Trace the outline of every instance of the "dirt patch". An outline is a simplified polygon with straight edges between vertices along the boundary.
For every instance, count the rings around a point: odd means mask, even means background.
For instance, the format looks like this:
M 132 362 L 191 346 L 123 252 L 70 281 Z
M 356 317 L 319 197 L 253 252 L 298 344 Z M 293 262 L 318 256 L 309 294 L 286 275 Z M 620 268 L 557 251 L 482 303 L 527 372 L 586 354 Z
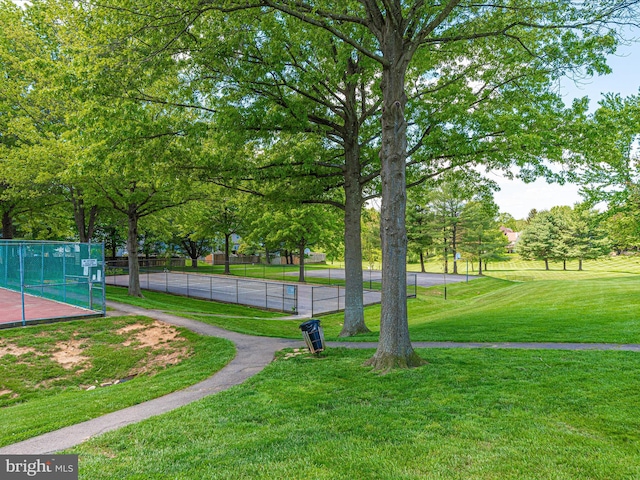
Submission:
M 0 357 L 7 355 L 12 355 L 18 357 L 18 356 L 30 353 L 36 353 L 35 349 L 28 347 L 20 347 L 13 344 L 0 344 Z
M 177 341 L 185 341 L 184 338 L 178 337 L 179 333 L 174 327 L 155 321 L 149 326 L 138 324 L 130 325 L 117 331 L 117 333 L 122 333 L 138 331 L 134 336 L 134 339 L 125 341 L 122 345 L 129 346 L 135 343 L 135 348 L 141 348 L 150 347 L 153 349 L 160 349 L 170 342 Z
M 125 371 L 117 372 L 124 378 L 109 378 L 109 373 L 101 371 L 92 373 L 91 378 L 82 376 L 92 367 L 93 360 L 88 353 L 94 343 L 91 337 L 78 331 L 72 333 L 70 337 L 57 341 L 53 339 L 33 347 L 20 347 L 5 339 L 0 339 L 0 357 L 10 355 L 19 358 L 10 360 L 15 364 L 33 361 L 25 355 L 38 358 L 38 362 L 26 363 L 32 368 L 46 368 L 46 362 L 40 362 L 46 357 L 67 371 L 54 378 L 47 378 L 34 385 L 29 385 L 27 389 L 45 389 L 74 383 L 74 378 L 83 378 L 80 388 L 93 389 L 122 383 L 141 375 L 152 375 L 170 366 L 179 364 L 193 354 L 190 344 L 180 333 L 177 328 L 159 321 L 154 321 L 149 323 L 135 323 L 110 331 L 121 336 L 112 344 L 106 346 L 116 352 L 121 349 L 132 350 L 142 350 L 142 359 Z M 5 404 L 11 398 L 15 398 L 18 394 L 0 384 L 0 397 Z M 87 385 L 83 383 L 88 380 L 92 383 Z
M 146 325 L 138 323 L 128 325 L 119 329 L 115 331 L 116 334 L 121 335 L 128 333 L 132 331 L 141 330 L 146 328 Z
M 135 376 L 152 372 L 164 368 L 168 366 L 177 364 L 189 356 L 189 349 L 185 346 L 179 346 L 178 342 L 183 342 L 187 340 L 179 336 L 179 333 L 175 327 L 157 321 L 154 321 L 151 325 L 133 324 L 119 330 L 118 332 L 136 332 L 131 340 L 128 340 L 123 343 L 124 347 L 133 345 L 136 349 L 149 347 L 154 350 L 168 349 L 165 353 L 161 353 L 151 356 L 145 360 L 144 364 L 133 369 L 128 373 Z
M 84 343 L 84 340 L 70 340 L 68 341 L 56 343 L 56 351 L 50 356 L 65 369 L 71 369 L 78 365 L 86 362 L 90 359 L 82 354 L 84 350 L 79 346 Z
M 156 371 L 156 370 L 165 368 L 169 366 L 178 364 L 185 358 L 189 356 L 189 350 L 185 347 L 166 354 L 156 355 L 147 360 L 144 365 L 130 370 L 129 374 L 135 376 Z
M 297 356 L 304 355 L 306 355 L 310 353 L 308 348 L 305 348 L 301 349 L 297 348 L 292 351 L 294 352 L 286 353 L 283 358 L 284 360 L 288 359 L 293 358 Z

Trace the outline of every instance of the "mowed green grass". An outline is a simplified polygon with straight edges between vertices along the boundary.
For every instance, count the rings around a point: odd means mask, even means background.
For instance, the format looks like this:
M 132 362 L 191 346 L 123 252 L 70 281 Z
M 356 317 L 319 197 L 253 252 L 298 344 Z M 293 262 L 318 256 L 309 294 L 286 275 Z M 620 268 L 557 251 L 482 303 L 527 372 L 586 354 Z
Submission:
M 444 300 L 443 287 L 437 287 L 427 290 L 415 300 L 409 300 L 409 319 L 411 338 L 415 341 L 467 341 L 490 342 L 495 341 L 512 342 L 591 342 L 640 343 L 640 297 L 637 293 L 640 289 L 640 275 L 612 278 L 600 278 L 580 280 L 552 280 L 520 283 L 488 278 L 447 286 L 447 300 Z M 379 307 L 366 309 L 365 321 L 371 330 L 379 332 Z M 335 321 L 340 319 L 334 316 L 326 321 L 331 336 L 336 330 Z M 370 335 L 357 338 L 361 340 L 375 337 Z
M 590 278 L 579 280 L 545 280 L 529 282 L 516 282 L 488 277 L 447 285 L 447 300 L 444 299 L 444 286 L 421 289 L 417 299 L 409 299 L 408 304 L 410 334 L 413 341 L 534 342 L 585 342 L 640 343 L 640 276 L 627 275 L 619 277 Z M 288 338 L 300 338 L 299 324 L 305 319 L 280 320 L 275 314 L 246 308 L 243 315 L 213 315 L 206 312 L 206 307 L 216 311 L 235 307 L 148 292 L 149 299 L 156 308 L 170 309 L 173 302 L 185 302 L 176 309 L 182 316 L 243 333 Z M 376 341 L 379 337 L 380 305 L 365 308 L 365 322 L 373 333 L 343 340 Z M 338 340 L 344 317 L 343 313 L 319 317 L 327 340 Z M 199 307 L 188 307 L 191 301 Z M 255 318 L 263 314 L 268 318 Z
M 191 298 L 151 291 L 143 290 L 144 298 L 132 297 L 127 294 L 127 289 L 122 287 L 107 286 L 106 291 L 107 299 L 109 300 L 149 309 L 153 309 L 175 313 L 197 313 L 207 315 L 234 316 L 253 318 L 255 317 L 264 318 L 276 318 L 281 316 L 281 313 L 267 311 L 240 305 L 235 305 Z
M 275 362 L 243 384 L 180 409 L 96 438 L 67 452 L 80 454 L 80 478 L 190 479 L 194 478 L 437 479 L 614 479 L 640 478 L 640 376 L 640 354 L 628 352 L 481 349 L 477 350 L 418 349 L 418 353 L 429 362 L 423 368 L 395 371 L 383 377 L 362 365 L 374 350 L 331 349 L 319 356 L 299 355 L 288 359 L 281 353 Z M 420 290 L 418 298 L 408 302 L 411 340 L 504 341 L 535 341 L 640 343 L 640 326 L 634 318 L 640 310 L 637 298 L 640 276 L 607 274 L 575 279 L 516 282 L 492 277 L 447 286 L 447 301 L 441 287 Z M 202 302 L 154 293 L 146 299 L 157 308 L 247 333 L 300 338 L 299 320 L 284 320 L 256 315 L 252 309 L 225 314 L 227 306 Z M 366 308 L 366 322 L 375 333 L 354 340 L 377 340 L 380 306 Z M 328 339 L 338 337 L 343 315 L 320 317 Z
M 361 365 L 374 351 L 333 349 L 317 359 L 304 356 L 278 360 L 244 384 L 162 416 L 101 436 L 67 452 L 80 454 L 80 479 L 191 479 L 204 478 L 227 479 L 484 479 L 640 479 L 640 377 L 634 373 L 640 368 L 640 355 L 630 352 L 579 352 L 495 350 L 418 350 L 429 363 L 423 367 L 380 376 Z
M 640 275 L 640 256 L 628 255 L 610 256 L 595 260 L 584 260 L 582 271 L 578 271 L 578 260 L 568 260 L 564 271 L 562 262 L 550 262 L 550 269 L 546 271 L 544 261 L 534 261 L 522 260 L 518 254 L 506 254 L 506 260 L 498 262 L 490 262 L 484 273 L 489 276 L 520 281 L 524 280 L 577 279 L 616 277 L 627 275 Z M 296 282 L 299 267 L 295 265 L 231 264 L 231 275 L 270 279 L 291 282 Z M 314 270 L 323 270 L 335 268 L 344 269 L 344 262 L 335 262 L 328 264 L 306 264 L 307 281 L 311 283 L 344 285 L 344 282 L 338 279 L 330 279 L 314 278 Z M 201 263 L 197 269 L 193 269 L 188 266 L 173 269 L 195 274 L 223 274 L 224 265 L 210 265 Z M 432 257 L 425 262 L 425 271 L 433 273 L 443 273 L 443 258 Z M 477 264 L 468 263 L 463 259 L 458 261 L 458 274 L 466 275 L 468 266 L 470 275 L 477 275 Z M 419 272 L 421 268 L 420 264 L 412 263 L 407 265 L 408 272 Z M 449 273 L 453 272 L 453 259 L 449 258 Z M 363 261 L 363 269 L 366 273 L 371 266 Z M 374 270 L 381 270 L 381 263 L 373 264 Z
M 137 330 L 129 331 L 127 327 L 153 324 L 151 319 L 139 316 L 120 317 L 77 321 L 10 329 L 0 331 L 0 420 L 0 447 L 134 405 L 192 385 L 208 377 L 226 365 L 235 355 L 234 345 L 227 340 L 197 335 L 183 328 L 175 328 L 180 335 L 174 340 L 164 340 L 155 347 L 148 346 L 136 337 Z M 65 365 L 56 360 L 56 355 L 65 351 L 76 356 L 76 363 Z M 99 385 L 129 377 L 132 373 L 135 377 L 123 383 L 103 387 Z M 179 356 L 166 361 L 162 357 L 177 352 Z M 92 390 L 86 390 L 91 385 L 98 387 Z
M 567 270 L 563 270 L 563 264 L 559 262 L 550 262 L 548 271 L 543 261 L 531 261 L 523 260 L 516 254 L 508 254 L 507 260 L 499 262 L 489 262 L 487 270 L 482 271 L 485 275 L 493 277 L 519 281 L 540 280 L 576 280 L 598 278 L 609 278 L 630 275 L 640 275 L 640 256 L 624 256 L 606 257 L 596 260 L 587 260 L 583 262 L 583 270 L 579 271 L 578 261 L 573 260 L 567 262 Z M 432 258 L 425 265 L 425 269 L 429 272 L 443 273 L 443 260 Z M 458 273 L 465 276 L 467 272 L 467 262 L 461 259 L 458 263 Z M 406 267 L 410 271 L 420 272 L 420 264 L 410 264 Z M 477 273 L 469 262 L 469 274 L 473 275 Z M 449 272 L 453 272 L 453 261 L 449 259 Z

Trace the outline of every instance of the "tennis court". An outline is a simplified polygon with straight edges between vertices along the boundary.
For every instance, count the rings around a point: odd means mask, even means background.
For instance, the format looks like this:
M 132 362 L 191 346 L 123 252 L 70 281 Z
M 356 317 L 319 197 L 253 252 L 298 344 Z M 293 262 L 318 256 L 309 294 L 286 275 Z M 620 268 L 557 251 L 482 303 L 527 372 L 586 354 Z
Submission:
M 85 317 L 91 315 L 96 315 L 95 311 L 90 310 L 35 296 L 25 294 L 24 299 L 24 321 L 49 320 L 64 319 L 72 317 Z M 20 293 L 2 288 L 0 288 L 0 324 L 9 324 L 23 321 L 22 298 Z
M 106 307 L 104 285 L 104 244 L 22 240 L 0 240 L 0 325 L 7 326 L 16 322 L 24 324 L 31 321 L 65 319 L 85 316 L 104 315 Z
M 289 284 L 272 280 L 266 281 L 233 276 L 193 274 L 170 272 L 145 271 L 140 273 L 140 284 L 142 289 L 150 290 L 235 304 L 239 304 L 272 310 L 304 317 L 341 311 L 345 308 L 345 288 L 340 286 L 318 286 L 303 284 Z M 105 281 L 109 285 L 128 287 L 129 277 L 121 267 L 119 274 L 108 274 Z M 364 290 L 363 300 L 365 305 L 380 303 L 381 296 L 379 291 Z
M 140 273 L 140 284 L 143 289 L 156 291 L 235 304 L 239 304 L 294 314 L 299 312 L 298 307 L 298 286 L 272 281 L 251 280 L 242 278 L 217 275 L 201 275 L 170 272 L 154 272 L 148 271 Z M 129 283 L 129 277 L 126 273 L 117 275 L 107 275 L 106 284 L 127 287 Z

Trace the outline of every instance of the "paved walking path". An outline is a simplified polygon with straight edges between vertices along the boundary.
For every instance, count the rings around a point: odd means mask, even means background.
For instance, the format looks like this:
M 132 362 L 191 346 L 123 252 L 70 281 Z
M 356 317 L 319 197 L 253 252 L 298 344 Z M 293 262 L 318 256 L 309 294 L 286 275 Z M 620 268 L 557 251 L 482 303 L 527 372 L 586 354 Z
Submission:
M 109 306 L 116 308 L 120 313 L 143 315 L 174 325 L 184 327 L 199 334 L 220 337 L 234 342 L 237 352 L 235 357 L 228 365 L 208 379 L 185 389 L 109 414 L 1 448 L 0 454 L 46 454 L 70 448 L 97 435 L 170 411 L 243 382 L 250 377 L 258 373 L 273 360 L 275 353 L 284 348 L 293 348 L 305 346 L 302 341 L 264 337 L 251 336 L 228 331 L 217 327 L 162 312 L 112 302 L 108 302 Z M 587 350 L 605 350 L 640 351 L 640 345 L 636 344 L 572 343 L 521 343 L 503 342 L 493 343 L 463 342 L 413 342 L 414 348 L 481 348 L 526 349 Z M 365 348 L 376 348 L 376 342 L 327 342 L 328 347 Z
M 164 413 L 226 389 L 243 382 L 248 378 L 258 373 L 273 360 L 275 352 L 288 347 L 301 347 L 305 345 L 300 341 L 244 335 L 199 322 L 152 310 L 108 302 L 109 306 L 117 308 L 121 312 L 130 314 L 143 315 L 174 325 L 184 327 L 199 334 L 220 337 L 234 342 L 236 349 L 236 356 L 230 363 L 210 378 L 192 386 L 143 403 L 84 422 L 38 436 L 0 449 L 0 454 L 42 454 L 51 453 L 72 447 L 94 436 Z

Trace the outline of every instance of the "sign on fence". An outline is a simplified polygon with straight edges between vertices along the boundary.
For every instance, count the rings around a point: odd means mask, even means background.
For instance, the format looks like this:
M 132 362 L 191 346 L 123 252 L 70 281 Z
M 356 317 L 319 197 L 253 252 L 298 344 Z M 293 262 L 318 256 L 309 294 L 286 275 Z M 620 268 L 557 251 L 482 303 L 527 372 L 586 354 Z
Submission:
M 96 259 L 82 259 L 81 262 L 81 266 L 84 267 L 97 267 L 98 265 L 98 260 Z

